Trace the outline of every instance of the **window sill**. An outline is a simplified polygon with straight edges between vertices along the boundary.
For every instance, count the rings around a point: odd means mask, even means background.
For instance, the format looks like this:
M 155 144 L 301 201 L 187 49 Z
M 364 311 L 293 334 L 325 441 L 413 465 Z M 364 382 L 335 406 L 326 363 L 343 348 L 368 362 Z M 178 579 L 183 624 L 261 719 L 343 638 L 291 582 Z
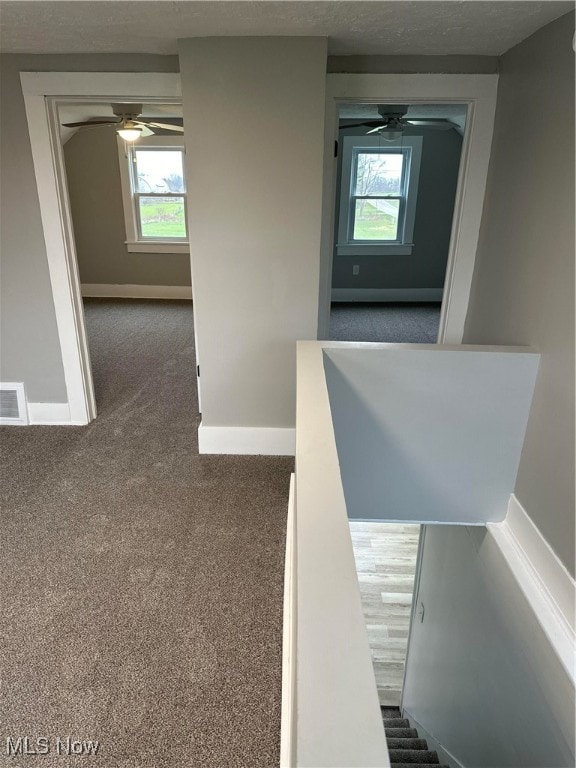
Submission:
M 348 244 L 336 246 L 336 252 L 338 256 L 374 255 L 375 256 L 388 255 L 392 256 L 411 255 L 414 245 L 413 243 L 401 244 L 385 244 L 380 243 L 376 244 Z
M 166 241 L 145 242 L 141 241 L 125 241 L 128 252 L 141 253 L 162 253 L 185 254 L 189 254 L 190 250 L 189 243 L 178 243 Z

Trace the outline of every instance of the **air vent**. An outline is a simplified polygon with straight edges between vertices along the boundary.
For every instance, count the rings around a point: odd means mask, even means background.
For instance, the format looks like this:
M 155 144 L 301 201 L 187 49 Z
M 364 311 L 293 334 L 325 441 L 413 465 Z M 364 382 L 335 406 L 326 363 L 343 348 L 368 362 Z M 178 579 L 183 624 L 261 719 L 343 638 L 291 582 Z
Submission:
M 24 383 L 0 383 L 0 425 L 28 425 L 28 419 L 24 387 Z

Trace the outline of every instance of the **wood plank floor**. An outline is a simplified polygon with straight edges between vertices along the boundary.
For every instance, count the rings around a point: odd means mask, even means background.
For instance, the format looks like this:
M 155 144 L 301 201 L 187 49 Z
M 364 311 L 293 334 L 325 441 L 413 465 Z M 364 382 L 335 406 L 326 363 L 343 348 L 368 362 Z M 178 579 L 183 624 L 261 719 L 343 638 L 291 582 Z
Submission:
M 409 628 L 420 525 L 349 521 L 363 606 L 379 697 L 381 705 L 398 706 L 400 701 Z

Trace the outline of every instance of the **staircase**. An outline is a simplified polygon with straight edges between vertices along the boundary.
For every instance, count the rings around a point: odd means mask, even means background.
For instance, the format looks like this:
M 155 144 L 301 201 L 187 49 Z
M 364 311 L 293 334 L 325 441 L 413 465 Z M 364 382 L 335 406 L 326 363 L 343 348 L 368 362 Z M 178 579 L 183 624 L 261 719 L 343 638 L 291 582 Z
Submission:
M 383 706 L 381 708 L 384 726 L 390 758 L 392 768 L 413 768 L 417 766 L 421 768 L 449 768 L 444 765 L 440 766 L 437 751 L 428 750 L 427 741 L 419 738 L 417 730 L 410 727 L 409 721 L 401 717 L 400 708 Z

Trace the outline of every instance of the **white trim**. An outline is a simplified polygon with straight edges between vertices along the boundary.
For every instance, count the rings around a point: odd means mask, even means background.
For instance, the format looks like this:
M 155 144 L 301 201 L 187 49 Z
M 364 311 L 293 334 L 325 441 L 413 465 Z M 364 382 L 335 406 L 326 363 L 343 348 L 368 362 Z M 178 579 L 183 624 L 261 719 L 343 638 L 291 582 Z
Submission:
M 333 223 L 335 207 L 335 184 L 336 164 L 332 149 L 338 133 L 338 102 L 385 103 L 465 103 L 468 109 L 459 174 L 438 339 L 442 343 L 458 343 L 462 341 L 477 248 L 491 148 L 497 92 L 498 75 L 459 75 L 419 74 L 415 75 L 331 74 L 327 76 L 326 101 L 323 212 L 319 307 L 319 339 L 328 336 L 334 240 Z
M 547 637 L 573 682 L 576 682 L 575 656 L 576 652 L 576 634 L 574 622 L 574 610 L 576 595 L 576 583 L 516 498 L 513 493 L 509 500 L 507 516 L 502 523 L 488 523 L 487 528 L 497 544 L 509 567 Z
M 333 288 L 331 294 L 331 302 L 442 302 L 443 288 L 422 288 L 414 289 L 410 288 L 402 289 L 355 289 Z
M 295 428 L 234 427 L 205 426 L 201 423 L 198 430 L 199 454 L 208 454 L 255 455 L 274 455 L 293 456 L 295 452 Z
M 179 74 L 136 73 L 22 72 L 20 75 L 27 119 L 42 221 L 68 400 L 71 423 L 87 423 L 95 417 L 96 409 L 93 384 L 85 330 L 77 263 L 67 190 L 63 154 L 58 122 L 58 104 L 63 101 L 95 101 L 176 102 L 181 99 Z
M 30 424 L 37 425 L 64 425 L 69 426 L 79 423 L 71 421 L 71 411 L 68 403 L 58 403 L 28 402 L 28 409 Z
M 106 284 L 81 284 L 82 297 L 121 298 L 148 299 L 181 299 L 192 300 L 192 291 L 191 286 L 167 286 L 131 284 L 124 285 Z
M 0 425 L 26 426 L 29 422 L 29 417 L 26 400 L 24 382 L 2 382 L 0 385 L 0 390 L 11 391 L 15 391 L 17 400 L 19 417 L 0 417 Z
M 425 739 L 428 745 L 428 749 L 437 752 L 440 764 L 449 766 L 449 768 L 466 768 L 455 756 L 444 747 L 412 716 L 408 710 L 402 709 L 402 716 L 409 720 L 410 726 L 418 731 L 418 738 Z
M 281 727 L 280 754 L 280 768 L 292 768 L 294 764 L 294 735 L 296 695 L 295 687 L 296 665 L 295 657 L 296 645 L 296 570 L 295 527 L 296 523 L 295 512 L 295 476 L 292 472 L 290 482 L 286 537 L 284 580 L 282 670 Z
M 133 241 L 131 242 L 125 241 L 127 251 L 135 253 L 151 253 L 174 254 L 189 254 L 190 252 L 189 244 L 185 244 L 162 241 L 163 242 L 151 242 Z

